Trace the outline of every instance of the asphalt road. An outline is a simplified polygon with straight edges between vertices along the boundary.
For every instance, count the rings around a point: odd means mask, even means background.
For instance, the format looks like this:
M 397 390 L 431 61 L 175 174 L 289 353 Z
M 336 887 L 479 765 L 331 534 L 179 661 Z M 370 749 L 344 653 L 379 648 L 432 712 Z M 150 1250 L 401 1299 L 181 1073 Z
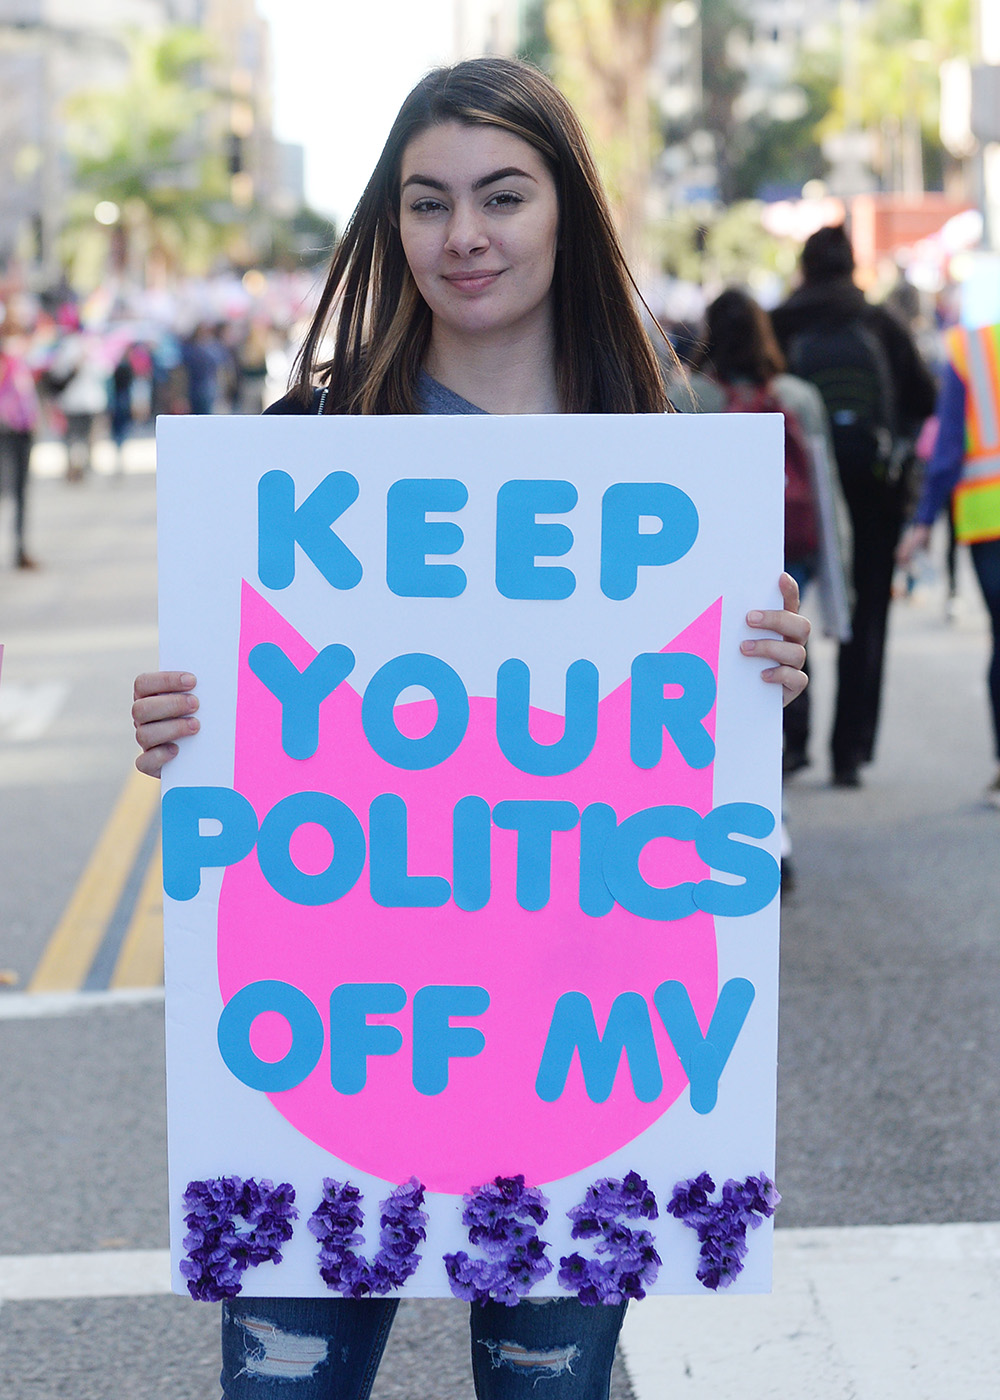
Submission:
M 878 758 L 860 792 L 830 790 L 818 742 L 815 766 L 795 779 L 788 794 L 797 885 L 784 910 L 778 1181 L 784 1197 L 779 1226 L 1000 1221 L 1000 941 L 997 916 L 999 812 L 985 809 L 979 795 L 993 773 L 984 693 L 985 625 L 970 575 L 964 574 L 961 615 L 948 626 L 934 590 L 896 608 L 883 732 Z M 27 987 L 125 782 L 133 758 L 128 712 L 132 675 L 155 661 L 154 497 L 152 476 L 138 474 L 72 488 L 55 479 L 35 482 L 33 550 L 46 566 L 35 575 L 8 570 L 8 502 L 0 513 L 0 643 L 6 643 L 0 709 L 0 967 Z M 57 1016 L 15 1020 L 0 1013 L 0 1256 L 166 1247 L 161 1007 L 155 1000 Z M 7 1400 L 215 1399 L 218 1326 L 214 1308 L 168 1297 L 5 1302 L 0 1307 L 0 1391 Z M 470 1400 L 463 1309 L 447 1302 L 406 1304 L 377 1383 L 376 1399 Z M 819 642 L 814 665 L 818 738 L 826 731 L 833 654 Z M 616 1375 L 616 1400 L 630 1400 L 623 1370 Z

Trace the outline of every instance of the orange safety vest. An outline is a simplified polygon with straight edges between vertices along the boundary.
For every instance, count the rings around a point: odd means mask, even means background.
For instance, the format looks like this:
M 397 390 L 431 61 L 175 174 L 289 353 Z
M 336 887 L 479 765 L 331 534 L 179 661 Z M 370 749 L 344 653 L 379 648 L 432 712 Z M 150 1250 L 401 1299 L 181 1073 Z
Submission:
M 952 497 L 956 538 L 967 543 L 1000 538 L 1000 324 L 972 330 L 954 328 L 947 337 L 950 359 L 966 390 L 965 456 L 962 475 Z

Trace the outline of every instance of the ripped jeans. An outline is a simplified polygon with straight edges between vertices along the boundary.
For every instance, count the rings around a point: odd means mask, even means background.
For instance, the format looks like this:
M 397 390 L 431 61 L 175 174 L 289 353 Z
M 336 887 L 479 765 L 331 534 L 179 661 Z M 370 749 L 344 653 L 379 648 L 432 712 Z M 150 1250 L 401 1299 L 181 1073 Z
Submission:
M 368 1400 L 398 1304 L 396 1299 L 258 1299 L 238 1297 L 222 1304 L 223 1400 Z M 473 1377 L 478 1400 L 530 1400 L 537 1387 L 540 1400 L 607 1400 L 615 1348 L 627 1304 L 583 1306 L 576 1299 L 556 1299 L 524 1302 L 513 1308 L 493 1303 L 470 1305 Z

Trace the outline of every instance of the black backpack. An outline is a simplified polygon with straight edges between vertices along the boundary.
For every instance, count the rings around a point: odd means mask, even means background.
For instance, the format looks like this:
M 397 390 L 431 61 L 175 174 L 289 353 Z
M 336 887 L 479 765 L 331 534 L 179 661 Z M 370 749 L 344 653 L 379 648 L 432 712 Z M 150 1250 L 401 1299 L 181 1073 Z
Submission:
M 821 394 L 828 413 L 837 463 L 842 474 L 869 472 L 885 482 L 897 481 L 900 471 L 897 449 L 897 428 L 893 377 L 886 353 L 876 332 L 859 317 L 838 323 L 825 323 L 793 336 L 787 355 L 789 372 L 812 382 Z

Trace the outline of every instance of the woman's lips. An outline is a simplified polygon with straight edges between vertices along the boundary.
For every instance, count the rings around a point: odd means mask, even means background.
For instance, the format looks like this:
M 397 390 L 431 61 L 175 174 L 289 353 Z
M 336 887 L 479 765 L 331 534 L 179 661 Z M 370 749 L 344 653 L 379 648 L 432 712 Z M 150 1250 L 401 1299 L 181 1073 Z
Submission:
M 443 277 L 452 287 L 462 291 L 478 291 L 492 284 L 502 274 L 502 270 L 495 271 L 480 271 L 448 274 Z

